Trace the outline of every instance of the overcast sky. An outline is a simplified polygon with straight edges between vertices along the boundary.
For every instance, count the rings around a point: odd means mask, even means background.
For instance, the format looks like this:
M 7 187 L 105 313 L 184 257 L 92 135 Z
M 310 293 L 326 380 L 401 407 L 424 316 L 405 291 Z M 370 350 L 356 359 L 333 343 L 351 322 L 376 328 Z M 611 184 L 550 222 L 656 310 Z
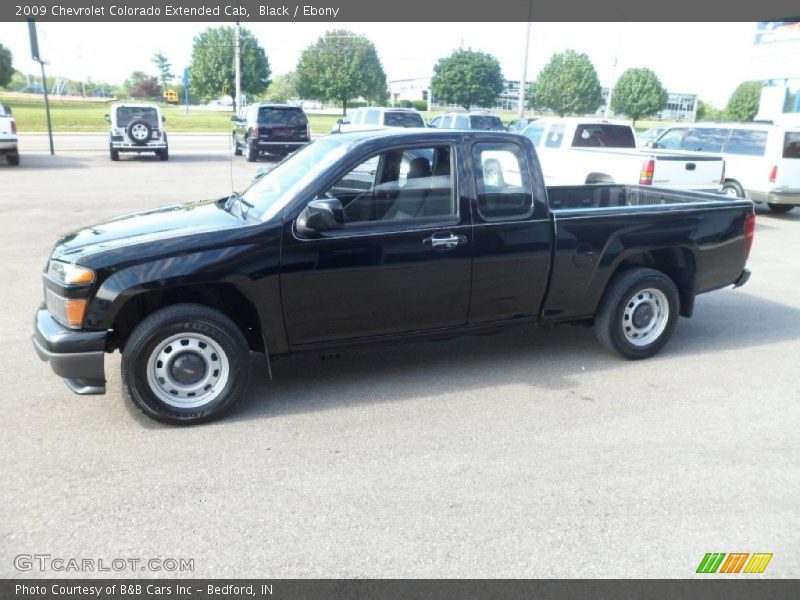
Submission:
M 626 68 L 643 66 L 653 69 L 670 92 L 696 93 L 703 99 L 722 107 L 737 84 L 748 78 L 763 78 L 753 58 L 756 23 L 532 23 L 527 79 L 531 81 L 554 53 L 569 48 L 588 54 L 596 67 L 602 84 L 609 87 Z M 364 34 L 375 43 L 389 80 L 430 76 L 436 60 L 460 46 L 491 53 L 499 59 L 507 79 L 519 79 L 522 74 L 526 23 L 249 23 L 244 25 L 252 31 L 265 49 L 275 75 L 292 71 L 302 50 L 330 28 L 345 28 Z M 203 23 L 38 23 L 41 55 L 49 61 L 48 74 L 79 80 L 87 78 L 121 84 L 134 70 L 156 73 L 150 59 L 159 49 L 166 54 L 178 74 L 189 64 L 193 37 L 211 24 Z M 13 51 L 15 69 L 36 74 L 39 66 L 31 61 L 26 23 L 0 23 L 0 41 Z M 800 72 L 800 64 L 781 55 L 782 48 L 773 49 L 769 64 L 785 65 L 786 70 Z

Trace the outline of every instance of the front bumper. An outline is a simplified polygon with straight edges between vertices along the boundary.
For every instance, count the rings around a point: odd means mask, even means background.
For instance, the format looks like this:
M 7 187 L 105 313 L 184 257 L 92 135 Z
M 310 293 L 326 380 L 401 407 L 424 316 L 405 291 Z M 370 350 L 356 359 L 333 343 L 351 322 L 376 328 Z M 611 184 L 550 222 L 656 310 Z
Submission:
M 34 321 L 33 345 L 40 359 L 49 363 L 54 373 L 64 379 L 67 386 L 76 394 L 105 394 L 104 357 L 107 331 L 97 331 L 71 330 L 58 323 L 43 305 L 37 312 Z
M 733 287 L 736 288 L 740 287 L 746 284 L 750 277 L 751 273 L 748 269 L 744 269 L 737 279 L 733 282 Z

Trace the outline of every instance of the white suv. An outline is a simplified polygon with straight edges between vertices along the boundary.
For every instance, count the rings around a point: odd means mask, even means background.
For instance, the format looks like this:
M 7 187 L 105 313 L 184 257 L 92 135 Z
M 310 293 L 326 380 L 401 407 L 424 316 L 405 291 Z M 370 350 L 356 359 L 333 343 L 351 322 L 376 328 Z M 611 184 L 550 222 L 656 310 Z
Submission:
M 19 165 L 18 141 L 16 124 L 10 108 L 0 103 L 0 156 L 5 155 L 8 165 L 15 166 Z
M 165 119 L 157 105 L 151 104 L 116 103 L 111 105 L 111 114 L 105 116 L 106 120 L 110 125 L 109 146 L 111 161 L 119 160 L 119 152 L 153 152 L 163 161 L 168 160 L 168 147 L 167 134 L 163 127 Z
M 425 124 L 419 112 L 413 109 L 402 108 L 372 107 L 356 108 L 346 119 L 339 119 L 333 127 L 330 133 L 344 133 L 354 131 L 360 131 L 389 128 L 424 128 Z

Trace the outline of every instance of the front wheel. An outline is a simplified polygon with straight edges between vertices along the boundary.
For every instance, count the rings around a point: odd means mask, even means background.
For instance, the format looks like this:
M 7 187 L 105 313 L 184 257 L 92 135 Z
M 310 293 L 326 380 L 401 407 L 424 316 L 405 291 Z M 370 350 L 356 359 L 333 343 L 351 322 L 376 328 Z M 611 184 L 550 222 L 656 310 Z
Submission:
M 246 143 L 246 161 L 253 162 L 257 161 L 258 157 L 258 150 L 256 146 L 252 143 Z
M 647 358 L 658 352 L 669 340 L 677 323 L 679 303 L 679 294 L 674 282 L 662 272 L 646 268 L 635 268 L 618 274 L 609 284 L 595 318 L 595 333 L 599 342 L 608 349 L 632 360 Z
M 20 163 L 20 157 L 18 153 L 14 153 L 6 155 L 6 159 L 9 166 L 18 166 Z
M 782 204 L 768 203 L 768 205 L 771 211 L 777 214 L 786 214 L 794 208 L 794 205 Z
M 241 397 L 248 385 L 251 370 L 249 348 L 241 331 L 231 319 L 218 311 L 203 305 L 189 304 L 178 304 L 160 310 L 148 316 L 133 331 L 123 350 L 121 372 L 123 385 L 127 395 L 147 416 L 160 421 L 177 424 L 192 424 L 216 419 L 232 408 Z

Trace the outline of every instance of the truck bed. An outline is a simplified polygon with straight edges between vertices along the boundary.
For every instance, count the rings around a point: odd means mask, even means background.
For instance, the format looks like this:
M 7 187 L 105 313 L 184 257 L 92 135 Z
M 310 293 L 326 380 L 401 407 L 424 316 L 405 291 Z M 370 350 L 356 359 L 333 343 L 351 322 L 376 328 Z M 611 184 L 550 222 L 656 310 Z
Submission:
M 548 199 L 551 210 L 557 211 L 598 208 L 677 205 L 719 203 L 729 205 L 732 197 L 704 192 L 695 192 L 646 186 L 611 184 L 599 184 L 597 185 L 560 186 L 547 187 Z

